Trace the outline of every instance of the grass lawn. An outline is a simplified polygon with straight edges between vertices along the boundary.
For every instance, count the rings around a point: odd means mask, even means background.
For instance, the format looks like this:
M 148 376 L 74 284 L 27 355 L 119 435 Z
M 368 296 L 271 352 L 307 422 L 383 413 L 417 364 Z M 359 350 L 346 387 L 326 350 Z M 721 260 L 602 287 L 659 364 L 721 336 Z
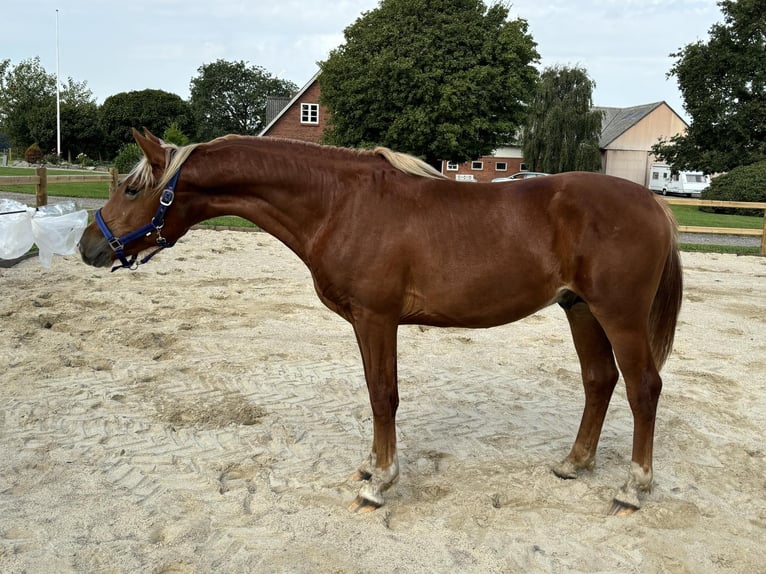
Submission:
M 670 205 L 671 208 L 675 215 L 679 225 L 690 226 L 725 227 L 751 229 L 763 229 L 763 217 L 755 216 L 727 215 L 722 215 L 700 211 L 697 206 L 675 205 Z
M 48 184 L 48 195 L 56 197 L 91 198 L 100 199 L 107 199 L 109 195 L 109 182 L 81 183 L 72 183 L 58 184 L 52 183 Z M 0 167 L 0 176 L 34 176 L 36 171 L 32 168 Z M 35 185 L 5 185 L 0 182 L 0 190 L 15 193 L 35 194 Z M 48 176 L 57 175 L 105 175 L 101 172 L 57 169 L 47 169 Z

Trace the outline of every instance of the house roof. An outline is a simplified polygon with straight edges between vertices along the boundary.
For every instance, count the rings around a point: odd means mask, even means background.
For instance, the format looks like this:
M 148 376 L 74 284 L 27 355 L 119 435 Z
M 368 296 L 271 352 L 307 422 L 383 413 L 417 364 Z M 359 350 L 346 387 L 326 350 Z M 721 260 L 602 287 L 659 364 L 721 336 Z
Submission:
M 267 125 L 271 123 L 288 105 L 292 98 L 288 96 L 267 96 L 264 118 L 264 124 Z
M 668 104 L 663 101 L 625 108 L 601 107 L 594 108 L 603 111 L 604 115 L 599 142 L 599 146 L 601 149 L 605 148 L 615 140 L 660 106 Z
M 267 102 L 266 120 L 267 124 L 259 135 L 264 136 L 271 128 L 303 95 L 317 80 L 320 74 L 321 70 L 316 73 L 294 97 L 285 103 L 286 98 L 274 98 Z M 276 108 L 281 102 L 282 108 L 278 110 Z M 269 105 L 272 106 L 271 112 L 273 116 L 270 114 Z

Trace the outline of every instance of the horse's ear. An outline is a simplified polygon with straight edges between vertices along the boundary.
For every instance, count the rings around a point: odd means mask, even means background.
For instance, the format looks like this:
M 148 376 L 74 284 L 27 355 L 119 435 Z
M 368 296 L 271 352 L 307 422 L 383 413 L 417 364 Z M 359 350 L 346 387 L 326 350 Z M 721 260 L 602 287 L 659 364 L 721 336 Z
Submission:
M 154 135 L 145 127 L 143 127 L 144 135 L 146 138 L 159 144 L 162 144 L 163 142 L 161 139 Z
M 143 152 L 151 166 L 162 169 L 165 167 L 165 152 L 161 145 L 161 141 L 147 132 L 150 137 L 142 135 L 134 128 L 132 128 L 132 132 L 134 139 Z

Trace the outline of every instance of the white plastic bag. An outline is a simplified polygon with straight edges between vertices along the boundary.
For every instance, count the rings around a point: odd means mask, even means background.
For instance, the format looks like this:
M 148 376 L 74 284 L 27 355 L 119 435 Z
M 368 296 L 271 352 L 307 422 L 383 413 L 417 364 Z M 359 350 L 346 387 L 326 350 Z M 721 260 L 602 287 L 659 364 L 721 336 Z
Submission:
M 0 199 L 0 236 L 0 259 L 15 259 L 27 253 L 34 243 L 34 238 L 31 225 L 31 219 L 35 212 L 35 208 L 29 208 L 24 204 L 9 199 Z M 20 213 L 8 213 L 10 212 L 22 212 Z
M 51 265 L 53 255 L 69 255 L 75 253 L 77 244 L 88 222 L 88 215 L 86 210 L 75 211 L 76 207 L 74 202 L 65 202 L 39 208 L 30 221 L 34 240 L 39 249 L 39 257 L 41 265 L 48 269 Z

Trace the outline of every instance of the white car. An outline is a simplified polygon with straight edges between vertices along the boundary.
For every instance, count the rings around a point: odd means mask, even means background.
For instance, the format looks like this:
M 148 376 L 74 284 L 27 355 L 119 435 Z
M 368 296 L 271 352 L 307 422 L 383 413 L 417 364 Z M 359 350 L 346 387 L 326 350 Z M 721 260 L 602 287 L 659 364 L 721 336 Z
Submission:
M 493 183 L 498 182 L 502 182 L 513 181 L 532 178 L 550 175 L 542 172 L 522 171 L 506 177 L 501 177 L 495 178 L 491 180 Z

